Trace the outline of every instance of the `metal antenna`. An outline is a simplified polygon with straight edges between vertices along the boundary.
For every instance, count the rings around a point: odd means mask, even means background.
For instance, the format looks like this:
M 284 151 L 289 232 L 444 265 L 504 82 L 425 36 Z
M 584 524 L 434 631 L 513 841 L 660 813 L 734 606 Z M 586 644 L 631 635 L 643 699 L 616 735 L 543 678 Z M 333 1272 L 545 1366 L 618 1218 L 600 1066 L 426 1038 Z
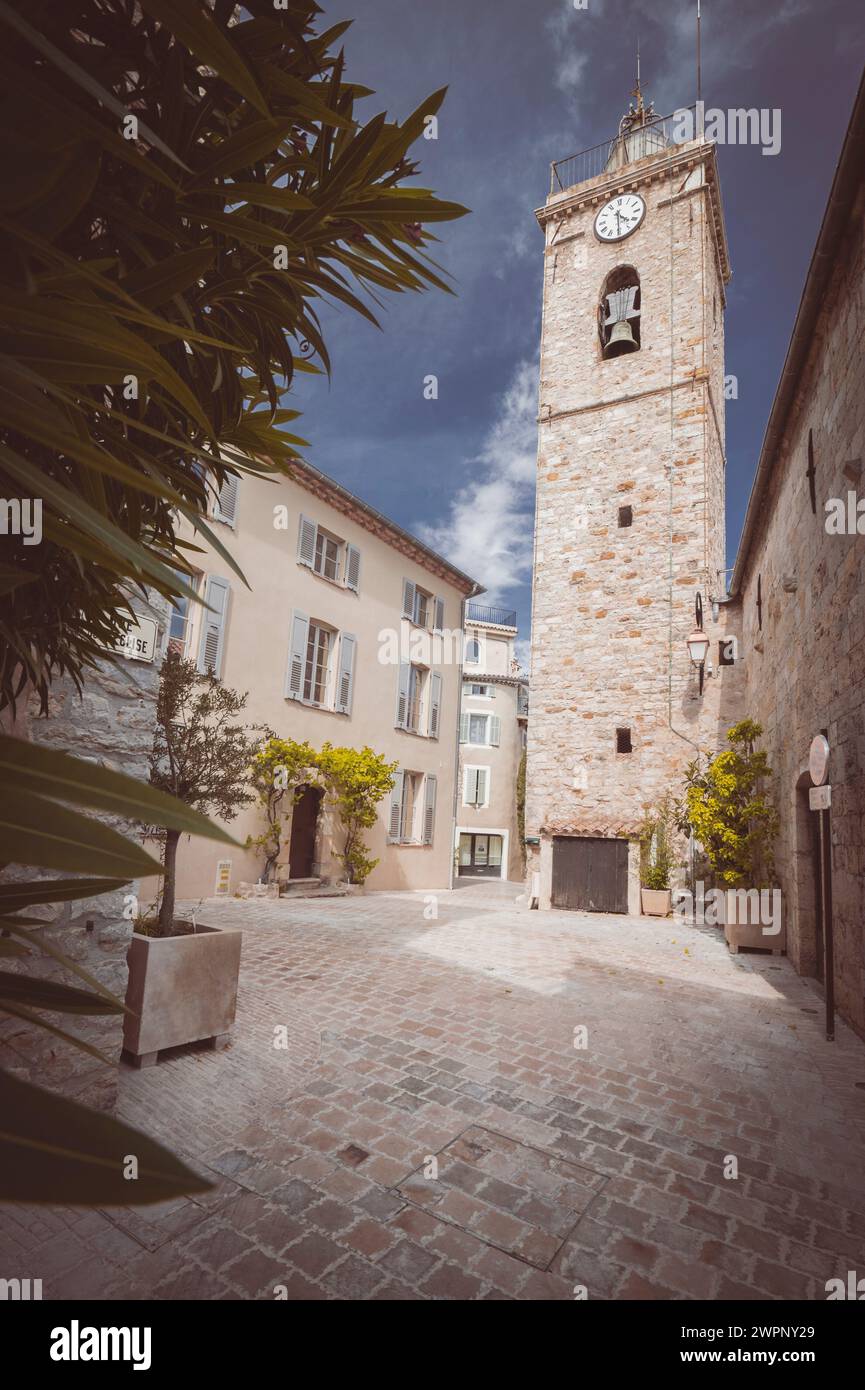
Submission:
M 703 130 L 702 97 L 701 62 L 701 0 L 697 0 L 696 41 L 697 87 L 697 107 L 698 133 L 702 138 Z
M 632 94 L 636 99 L 636 115 L 642 116 L 644 111 L 644 105 L 641 86 L 640 40 L 638 36 L 637 40 L 636 59 L 636 84 Z

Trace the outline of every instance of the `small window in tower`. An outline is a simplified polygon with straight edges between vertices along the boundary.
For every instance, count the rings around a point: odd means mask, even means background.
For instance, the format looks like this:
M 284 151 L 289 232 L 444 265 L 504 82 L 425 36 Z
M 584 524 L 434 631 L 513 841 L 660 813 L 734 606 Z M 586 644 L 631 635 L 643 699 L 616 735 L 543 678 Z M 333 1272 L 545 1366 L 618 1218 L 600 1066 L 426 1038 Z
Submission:
M 618 525 L 620 528 L 631 527 L 633 522 L 633 509 L 631 505 L 625 505 L 618 508 Z
M 631 731 L 629 727 L 616 728 L 616 748 L 617 754 L 630 754 L 632 750 Z
M 621 266 L 610 272 L 604 283 L 598 311 L 599 330 L 602 355 L 605 360 L 640 350 L 641 295 L 639 275 L 632 266 Z

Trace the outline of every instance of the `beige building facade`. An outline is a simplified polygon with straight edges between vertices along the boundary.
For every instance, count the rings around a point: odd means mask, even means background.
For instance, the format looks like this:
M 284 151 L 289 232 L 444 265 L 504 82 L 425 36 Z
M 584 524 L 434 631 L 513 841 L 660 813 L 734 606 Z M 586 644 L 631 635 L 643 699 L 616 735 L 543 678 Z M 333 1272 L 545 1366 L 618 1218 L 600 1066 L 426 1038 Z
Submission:
M 174 609 L 169 644 L 248 698 L 242 722 L 269 726 L 280 737 L 322 745 L 369 747 L 398 765 L 396 784 L 364 839 L 378 863 L 366 883 L 370 889 L 446 889 L 452 878 L 454 793 L 457 766 L 464 600 L 481 588 L 430 549 L 307 463 L 294 463 L 289 477 L 277 480 L 246 476 L 223 487 L 212 522 L 250 585 L 246 589 L 212 548 L 206 545 L 196 586 L 213 612 L 194 604 Z M 285 827 L 277 874 L 281 882 L 316 878 L 329 885 L 347 877 L 338 856 L 346 835 L 328 799 L 313 784 L 300 790 Z M 178 850 L 178 897 L 191 898 L 236 892 L 239 884 L 258 881 L 264 862 L 259 852 L 239 848 L 227 854 L 214 843 L 183 837 Z M 261 811 L 247 807 L 228 828 L 241 843 L 265 829 Z
M 700 606 L 711 646 L 727 632 L 724 538 L 724 302 L 730 271 L 714 148 L 693 130 L 683 137 L 672 119 L 655 120 L 638 95 L 638 106 L 624 119 L 617 140 L 553 167 L 552 193 L 536 215 L 545 236 L 531 666 L 532 711 L 528 739 L 526 822 L 530 876 L 541 905 L 639 912 L 639 830 L 647 805 L 678 784 L 698 749 L 715 748 L 729 719 L 736 683 L 732 670 L 712 668 L 702 690 L 686 644 Z M 589 890 L 593 875 L 604 891 Z
M 465 623 L 466 640 L 461 703 L 459 774 L 457 784 L 456 835 L 456 870 L 460 879 L 493 878 L 521 881 L 524 873 L 523 849 L 517 819 L 517 781 L 525 745 L 528 708 L 528 687 L 515 656 L 516 612 L 472 602 L 467 605 Z

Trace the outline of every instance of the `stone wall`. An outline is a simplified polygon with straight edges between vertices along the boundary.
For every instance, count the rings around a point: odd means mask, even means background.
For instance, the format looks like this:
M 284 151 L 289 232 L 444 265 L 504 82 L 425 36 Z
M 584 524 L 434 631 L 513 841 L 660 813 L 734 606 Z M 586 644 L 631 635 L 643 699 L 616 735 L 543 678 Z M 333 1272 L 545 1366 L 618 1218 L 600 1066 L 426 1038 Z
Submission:
M 814 815 L 808 808 L 808 752 L 812 737 L 826 729 L 830 745 L 831 822 L 836 1000 L 839 1012 L 865 1037 L 865 533 L 830 534 L 827 530 L 827 500 L 853 498 L 863 507 L 859 525 L 865 530 L 865 385 L 862 350 L 865 322 L 865 226 L 861 194 L 857 210 L 835 255 L 834 268 L 812 342 L 810 356 L 788 417 L 761 514 L 761 525 L 751 549 L 741 595 L 747 711 L 766 729 L 764 741 L 774 772 L 774 798 L 782 820 L 776 862 L 787 913 L 789 953 L 798 971 L 814 975 L 818 966 L 812 835 Z M 815 501 L 813 510 L 807 474 L 810 432 L 815 469 Z M 763 625 L 756 600 L 759 581 Z
M 11 732 L 146 781 L 153 734 L 162 642 L 152 663 L 125 659 L 107 660 L 87 676 L 81 695 L 67 678 L 52 685 L 48 717 L 40 716 L 37 702 L 24 711 Z M 124 896 L 138 891 L 134 882 L 120 892 L 69 903 L 34 907 L 27 913 L 49 923 L 48 939 L 121 999 L 126 995 L 126 954 L 132 931 L 131 906 Z M 112 1108 L 117 1088 L 116 1066 L 104 1064 L 41 1029 L 6 1018 L 0 1025 L 5 1067 L 20 1076 L 105 1110 Z M 122 1021 L 119 1016 L 92 1017 L 51 1016 L 51 1021 L 100 1049 L 115 1064 L 122 1048 Z M 67 984 L 80 984 L 72 974 L 35 952 L 26 969 Z M 136 610 L 161 622 L 159 636 L 164 643 L 166 603 L 154 594 L 150 606 L 133 601 Z M 31 879 L 49 875 L 30 869 L 4 872 L 4 882 L 13 877 Z M 107 815 L 100 818 L 121 832 L 135 834 L 128 824 Z
M 552 199 L 540 215 L 546 230 L 532 641 L 532 707 L 528 746 L 526 834 L 635 837 L 647 803 L 681 784 L 684 769 L 699 751 L 715 751 L 737 712 L 742 681 L 737 667 L 718 668 L 717 641 L 737 628 L 738 616 L 722 605 L 715 620 L 710 600 L 724 597 L 724 374 L 723 279 L 714 216 L 718 200 L 712 151 L 698 145 L 677 153 L 674 172 L 663 155 L 623 171 L 622 184 L 641 193 L 648 205 L 643 225 L 623 243 L 601 244 L 592 232 L 596 210 L 619 187 L 597 179 Z M 624 264 L 637 269 L 641 288 L 641 350 L 604 361 L 597 330 L 598 301 L 608 272 Z M 701 696 L 686 646 L 700 592 L 714 671 Z M 549 857 L 537 851 L 528 868 L 541 868 L 541 906 L 549 904 Z M 632 752 L 617 753 L 618 728 L 630 729 Z M 632 525 L 619 526 L 619 507 L 632 507 Z

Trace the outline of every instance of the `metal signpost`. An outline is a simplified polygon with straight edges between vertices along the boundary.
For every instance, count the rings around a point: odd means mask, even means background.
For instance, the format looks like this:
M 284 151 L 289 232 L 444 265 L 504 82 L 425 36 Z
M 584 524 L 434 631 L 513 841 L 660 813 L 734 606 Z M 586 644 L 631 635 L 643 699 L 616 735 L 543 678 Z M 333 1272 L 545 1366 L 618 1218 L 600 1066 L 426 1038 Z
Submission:
M 826 781 L 830 751 L 828 741 L 822 733 L 812 740 L 809 756 L 809 771 L 813 785 L 809 790 L 809 807 L 819 815 L 820 900 L 823 930 L 826 1021 L 826 1041 L 834 1041 L 834 989 L 831 856 L 831 848 L 827 825 L 827 817 L 831 804 L 831 787 Z

